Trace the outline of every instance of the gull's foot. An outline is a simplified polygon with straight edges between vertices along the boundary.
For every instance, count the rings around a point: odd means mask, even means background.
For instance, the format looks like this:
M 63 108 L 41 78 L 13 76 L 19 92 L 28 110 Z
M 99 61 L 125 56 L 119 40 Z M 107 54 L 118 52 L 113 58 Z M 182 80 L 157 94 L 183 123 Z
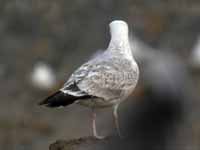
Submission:
M 106 136 L 104 136 L 94 135 L 94 138 L 100 140 L 102 140 L 106 138 Z

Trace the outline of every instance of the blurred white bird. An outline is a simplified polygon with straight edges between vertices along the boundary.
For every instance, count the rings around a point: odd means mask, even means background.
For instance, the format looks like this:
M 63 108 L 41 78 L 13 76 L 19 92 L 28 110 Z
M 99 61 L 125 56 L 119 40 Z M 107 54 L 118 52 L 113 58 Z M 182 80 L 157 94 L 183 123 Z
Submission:
M 141 77 L 140 75 L 141 80 L 140 84 L 148 89 L 151 89 L 154 93 L 158 93 L 160 96 L 159 100 L 177 101 L 184 105 L 184 109 L 192 114 L 198 114 L 200 103 L 198 93 L 196 86 L 197 83 L 193 80 L 194 76 L 192 76 L 191 71 L 192 67 L 191 64 L 188 64 L 188 61 L 177 55 L 171 51 L 166 51 L 159 49 L 155 49 L 146 44 L 138 39 L 134 37 L 130 43 L 133 43 L 135 46 L 132 47 L 132 51 L 135 58 L 141 67 L 140 66 Z M 197 44 L 195 49 L 196 53 L 200 53 L 200 39 Z
M 56 81 L 56 77 L 54 72 L 50 66 L 43 62 L 39 62 L 34 65 L 33 70 L 31 74 L 31 81 L 33 85 L 34 86 L 43 90 L 48 90 L 52 88 L 55 85 Z
M 186 75 L 187 75 L 187 71 L 186 64 L 182 59 L 175 54 L 171 53 L 171 52 L 158 49 L 155 49 L 151 47 L 136 37 L 132 37 L 131 41 L 130 39 L 130 43 L 132 46 L 132 52 L 135 57 L 136 60 L 142 65 L 141 70 L 142 74 L 142 82 L 145 84 L 151 84 L 152 88 L 157 88 L 157 90 L 165 92 L 170 90 L 174 90 L 174 93 L 178 94 L 177 89 L 182 89 L 182 88 L 186 81 L 182 82 Z

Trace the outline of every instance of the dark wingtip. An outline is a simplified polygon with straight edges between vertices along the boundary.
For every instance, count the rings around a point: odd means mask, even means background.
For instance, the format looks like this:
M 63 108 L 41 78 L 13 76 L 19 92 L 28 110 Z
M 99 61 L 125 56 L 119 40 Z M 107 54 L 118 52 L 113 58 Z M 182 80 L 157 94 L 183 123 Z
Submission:
M 38 103 L 38 105 L 44 105 L 48 107 L 54 107 L 65 106 L 69 105 L 73 103 L 77 100 L 82 99 L 87 99 L 92 97 L 88 95 L 82 96 L 76 96 L 70 95 L 61 91 L 59 91 L 57 92 L 52 95 L 51 95 L 44 100 Z
M 51 95 L 42 101 L 38 103 L 39 106 L 44 105 L 48 105 L 48 103 L 50 103 L 55 96 L 61 92 L 59 91 Z
M 51 95 L 44 100 L 39 103 L 39 105 L 44 105 L 48 107 L 54 107 L 65 106 L 69 105 L 73 103 L 78 99 L 82 97 L 78 97 L 71 95 L 67 94 L 61 91 L 57 91 L 57 92 L 52 95 Z
M 74 102 L 74 100 L 70 99 L 69 100 L 69 96 L 61 91 L 57 91 L 57 92 L 51 95 L 44 100 L 38 103 L 40 105 L 44 105 L 48 107 L 55 107 L 64 106 L 70 104 Z

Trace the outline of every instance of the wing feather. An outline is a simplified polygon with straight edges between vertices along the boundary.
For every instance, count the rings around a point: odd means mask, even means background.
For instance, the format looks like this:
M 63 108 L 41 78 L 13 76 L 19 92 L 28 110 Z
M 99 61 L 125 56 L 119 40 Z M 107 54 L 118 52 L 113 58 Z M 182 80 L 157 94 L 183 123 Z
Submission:
M 114 99 L 121 96 L 126 89 L 135 86 L 138 79 L 138 70 L 137 66 L 134 68 L 130 61 L 125 59 L 120 59 L 117 57 L 113 57 L 111 58 L 98 59 L 91 61 L 90 61 L 84 64 L 72 74 L 70 78 L 66 84 L 64 85 L 63 90 L 64 91 L 73 95 L 90 95 L 101 98 L 107 100 Z M 79 89 L 74 91 L 69 88 L 71 84 L 75 84 L 78 88 Z

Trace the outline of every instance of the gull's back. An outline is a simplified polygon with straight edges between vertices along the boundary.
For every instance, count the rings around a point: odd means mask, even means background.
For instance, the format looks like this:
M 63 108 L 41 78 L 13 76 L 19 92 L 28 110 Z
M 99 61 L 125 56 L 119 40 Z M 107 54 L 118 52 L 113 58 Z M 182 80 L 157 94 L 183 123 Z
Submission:
M 117 53 L 113 53 L 113 51 L 108 51 L 108 50 L 84 64 L 78 69 L 73 73 L 69 80 L 65 85 L 63 89 L 65 92 L 76 95 L 79 94 L 83 95 L 88 94 L 103 100 L 104 102 L 102 103 L 108 102 L 107 104 L 109 105 L 118 101 L 124 100 L 133 90 L 136 86 L 139 75 L 139 72 L 137 64 L 133 61 L 128 59 L 123 55 L 125 54 Z M 81 90 L 71 91 L 69 88 L 72 83 L 77 85 L 76 86 Z

